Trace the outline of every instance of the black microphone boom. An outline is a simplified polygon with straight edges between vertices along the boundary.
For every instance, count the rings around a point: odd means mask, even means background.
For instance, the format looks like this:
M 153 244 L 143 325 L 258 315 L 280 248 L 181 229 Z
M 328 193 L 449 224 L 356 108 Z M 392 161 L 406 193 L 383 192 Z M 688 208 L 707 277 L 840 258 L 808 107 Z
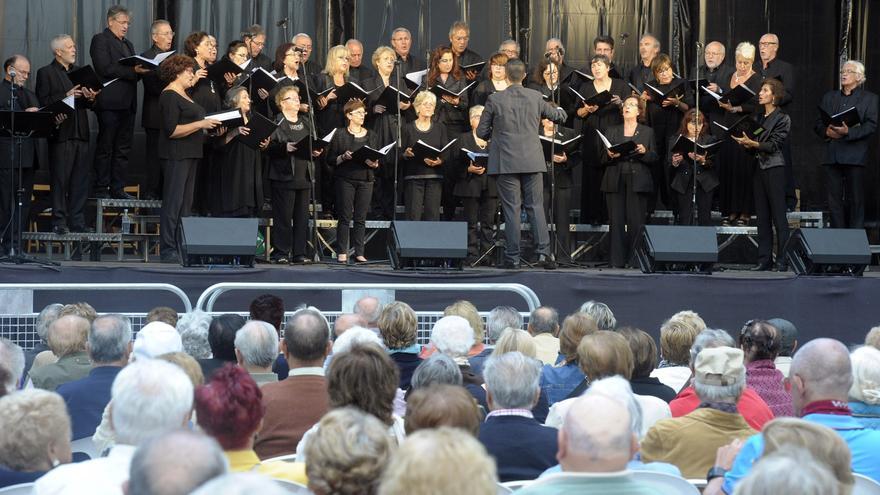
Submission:
M 276 22 L 276 27 L 281 27 L 286 26 L 288 22 L 288 18 L 284 18 Z

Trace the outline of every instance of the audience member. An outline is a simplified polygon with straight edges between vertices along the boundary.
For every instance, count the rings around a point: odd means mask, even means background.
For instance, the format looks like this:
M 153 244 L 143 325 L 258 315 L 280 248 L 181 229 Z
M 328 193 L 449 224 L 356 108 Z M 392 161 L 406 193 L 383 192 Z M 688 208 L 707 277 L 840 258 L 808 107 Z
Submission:
M 441 353 L 436 353 L 421 362 L 414 372 L 412 378 L 410 391 L 428 387 L 437 384 L 443 384 L 463 386 L 463 379 L 461 369 L 451 357 Z
M 271 294 L 262 294 L 256 298 L 250 303 L 249 310 L 250 319 L 264 321 L 270 324 L 277 331 L 276 338 L 281 337 L 282 325 L 285 311 L 283 299 Z M 279 353 L 273 363 L 272 370 L 276 375 L 278 380 L 284 380 L 288 375 L 289 371 L 286 360 L 283 355 Z
M 703 349 L 696 357 L 694 387 L 701 402 L 700 408 L 682 417 L 659 420 L 648 432 L 641 444 L 642 459 L 649 462 L 654 461 L 668 462 L 677 466 L 685 478 L 702 478 L 713 465 L 714 455 L 718 449 L 735 439 L 744 439 L 755 433 L 736 410 L 736 405 L 746 385 L 746 378 L 742 350 L 727 347 Z
M 212 373 L 226 364 L 236 362 L 235 346 L 234 343 L 237 331 L 243 327 L 246 321 L 244 318 L 236 314 L 227 313 L 215 316 L 212 320 L 208 330 L 208 341 L 212 354 L 211 358 L 207 358 L 199 359 L 206 380 L 210 380 Z
M 773 419 L 773 413 L 761 397 L 753 390 L 746 386 L 737 405 L 737 409 L 749 425 L 757 431 L 761 430 L 765 423 Z M 735 347 L 735 342 L 725 330 L 706 329 L 699 333 L 690 350 L 689 368 L 693 372 L 695 358 L 703 349 L 719 347 Z M 669 403 L 673 418 L 683 416 L 695 410 L 701 404 L 692 384 L 681 391 L 675 399 Z
M 681 391 L 686 385 L 691 376 L 691 371 L 688 366 L 690 350 L 696 336 L 707 327 L 698 314 L 691 311 L 682 311 L 675 314 L 660 327 L 660 345 L 661 361 L 656 369 L 649 375 L 656 378 L 677 392 Z
M 169 363 L 157 360 L 139 360 L 125 367 L 117 376 L 113 384 L 111 395 L 112 404 L 111 411 L 112 424 L 117 442 L 105 457 L 58 467 L 36 481 L 34 494 L 83 493 L 122 494 L 122 484 L 128 480 L 131 460 L 137 447 L 151 437 L 185 426 L 191 418 L 193 395 L 193 387 L 186 375 L 177 367 Z
M 779 451 L 764 457 L 756 463 L 750 474 L 744 478 L 741 484 L 737 486 L 734 495 L 777 495 L 783 493 L 797 493 L 803 495 L 842 495 L 839 484 L 830 469 L 815 459 L 802 449 L 792 449 L 784 451 Z
M 880 349 L 880 326 L 876 326 L 871 329 L 866 336 L 865 345 L 871 346 L 875 348 Z
M 95 309 L 89 304 L 85 302 L 79 302 L 63 305 L 52 323 L 65 316 L 78 316 L 86 319 L 90 325 L 94 321 L 97 316 Z M 41 352 L 35 356 L 31 369 L 40 367 L 57 362 L 59 357 L 50 350 Z M 85 334 L 82 339 L 86 339 Z M 47 344 L 48 342 L 48 333 L 47 335 Z
M 485 326 L 488 343 L 485 347 L 482 352 L 469 358 L 469 362 L 473 372 L 478 375 L 482 375 L 482 367 L 484 362 L 492 352 L 492 349 L 503 331 L 508 328 L 523 329 L 523 320 L 522 316 L 515 308 L 508 306 L 497 306 L 491 310 L 487 317 Z
M 485 329 L 483 321 L 477 309 L 471 302 L 464 300 L 460 300 L 445 308 L 443 316 L 450 316 L 454 315 L 463 317 L 468 321 L 474 333 L 474 342 L 468 353 L 468 357 L 476 356 L 485 350 L 484 337 L 485 339 Z
M 297 312 L 288 319 L 280 349 L 289 363 L 290 375 L 284 380 L 262 386 L 263 403 L 266 408 L 263 427 L 257 437 L 254 449 L 261 459 L 294 453 L 304 433 L 330 409 L 323 363 L 330 350 L 329 330 L 326 321 L 320 313 L 311 309 L 304 309 Z
M 187 495 L 204 483 L 227 472 L 227 462 L 219 445 L 210 437 L 187 430 L 180 429 L 147 440 L 136 450 L 131 462 L 129 481 L 125 490 L 126 495 Z
M 355 304 L 353 309 L 353 313 L 359 315 L 365 323 L 367 328 L 375 330 L 378 334 L 378 320 L 384 308 L 382 302 L 378 297 L 368 295 L 359 299 Z
M 322 418 L 315 433 L 310 437 L 306 450 L 306 454 L 309 461 L 306 466 L 309 489 L 316 495 L 372 495 L 377 492 L 381 474 L 387 464 L 394 446 L 386 433 L 385 425 L 373 416 L 353 407 L 343 407 L 329 412 Z
M 325 364 L 325 372 L 329 367 L 330 363 L 333 356 L 345 352 L 356 345 L 365 344 L 372 344 L 384 349 L 385 345 L 380 336 L 375 332 L 364 327 L 356 326 L 349 329 L 333 342 L 331 354 Z
M 259 387 L 243 368 L 228 364 L 215 372 L 207 384 L 196 389 L 194 405 L 199 425 L 204 432 L 217 440 L 224 452 L 231 472 L 241 472 L 252 471 L 276 478 L 305 484 L 304 465 L 284 462 L 261 462 L 253 448 L 255 436 L 262 426 L 265 409 L 262 403 L 262 394 Z
M 258 320 L 249 320 L 236 334 L 234 341 L 236 360 L 237 364 L 246 370 L 254 381 L 260 386 L 279 381 L 276 373 L 272 372 L 272 367 L 278 355 L 279 344 L 277 330 L 269 323 Z
M 132 347 L 131 337 L 132 333 L 129 319 L 121 315 L 104 315 L 94 321 L 88 334 L 87 351 L 93 366 L 87 377 L 60 385 L 56 390 L 65 401 L 72 425 L 72 439 L 76 440 L 92 436 L 100 423 L 105 409 L 110 400 L 113 382 L 117 375 L 128 362 Z
M 58 358 L 57 362 L 38 367 L 35 365 L 30 374 L 30 379 L 34 387 L 54 391 L 59 385 L 85 377 L 92 367 L 85 349 L 90 325 L 89 320 L 75 315 L 60 316 L 50 327 L 48 337 L 48 344 L 51 351 Z
M 761 396 L 770 408 L 775 417 L 786 416 L 793 416 L 790 393 L 786 390 L 783 382 L 785 377 L 775 366 L 774 361 L 778 355 L 781 340 L 777 329 L 766 321 L 760 320 L 751 320 L 743 327 L 739 339 L 739 345 L 745 354 L 747 384 Z
M 254 473 L 229 473 L 216 478 L 204 484 L 189 495 L 250 495 L 259 493 L 261 495 L 287 495 L 289 492 L 282 487 L 276 482 L 264 476 Z
M 545 364 L 542 370 L 541 383 L 542 393 L 546 395 L 550 406 L 568 397 L 577 386 L 584 382 L 585 376 L 578 363 L 577 350 L 579 344 L 584 336 L 598 331 L 598 327 L 592 317 L 585 313 L 577 312 L 565 318 L 559 333 L 559 350 L 562 360 L 555 365 Z
M 155 358 L 160 359 L 173 364 L 181 368 L 190 380 L 194 388 L 205 384 L 205 378 L 202 372 L 201 367 L 196 359 L 184 352 L 179 351 L 162 354 Z
M 578 310 L 580 313 L 584 313 L 593 318 L 593 319 L 600 330 L 614 330 L 617 325 L 617 321 L 613 313 L 608 305 L 601 302 L 591 300 L 584 303 Z
M 483 416 L 476 401 L 469 392 L 459 385 L 434 384 L 414 391 L 407 398 L 407 406 L 405 420 L 405 427 L 407 435 L 422 429 L 437 428 L 443 426 L 462 428 L 477 437 Z
M 431 344 L 441 353 L 453 359 L 458 365 L 462 375 L 463 385 L 478 401 L 481 406 L 488 410 L 482 378 L 471 371 L 468 359 L 468 353 L 474 341 L 474 334 L 467 320 L 459 316 L 445 316 L 437 321 L 432 329 L 431 338 Z
M 146 320 L 147 324 L 154 321 L 160 321 L 176 328 L 179 319 L 178 314 L 173 308 L 162 306 L 153 308 L 147 315 Z
M 852 365 L 853 383 L 849 390 L 849 406 L 855 419 L 865 427 L 880 431 L 880 350 L 870 346 L 864 346 L 856 349 L 852 352 L 850 357 Z
M 780 332 L 780 347 L 778 355 L 774 361 L 777 369 L 787 378 L 789 373 L 790 364 L 794 353 L 798 344 L 798 332 L 793 323 L 788 320 L 780 318 L 773 318 L 766 321 Z
M 559 329 L 558 312 L 554 308 L 546 306 L 542 306 L 532 311 L 529 318 L 528 331 L 535 339 L 535 344 L 537 348 L 537 358 L 545 364 L 553 365 L 558 361 L 559 355 L 559 342 L 558 335 Z
M 533 359 L 537 359 L 537 351 L 536 340 L 529 332 L 519 329 L 507 328 L 498 340 L 490 356 L 499 356 L 506 353 L 513 352 L 519 352 Z
M 485 362 L 484 377 L 486 381 L 487 399 L 490 411 L 481 427 L 478 437 L 489 453 L 496 461 L 499 478 L 502 482 L 518 480 L 529 480 L 538 477 L 543 471 L 556 463 L 555 458 L 557 447 L 556 431 L 552 428 L 541 425 L 533 416 L 531 409 L 536 406 L 540 392 L 541 363 L 518 352 L 509 352 L 501 355 L 493 355 Z
M 211 350 L 208 340 L 208 330 L 211 324 L 213 317 L 209 314 L 201 310 L 196 309 L 181 316 L 178 321 L 176 328 L 181 338 L 183 350 L 195 359 L 207 359 L 211 357 Z
M 364 327 L 366 324 L 361 316 L 353 313 L 340 314 L 334 321 L 333 332 L 333 338 L 334 340 L 341 336 L 346 331 L 356 326 Z
M 430 493 L 434 495 L 494 495 L 498 492 L 495 464 L 482 445 L 464 430 L 458 428 L 440 427 L 441 428 L 421 430 L 408 437 L 392 456 L 382 477 L 378 495 L 408 495 L 416 493 Z
M 403 390 L 409 390 L 413 373 L 422 361 L 419 357 L 420 347 L 417 343 L 417 316 L 410 306 L 404 302 L 394 301 L 385 307 L 377 322 L 380 334 L 388 351 L 390 356 L 398 367 L 400 374 L 399 388 Z
M 22 348 L 8 339 L 0 337 L 0 367 L 6 371 L 6 377 L 0 384 L 5 388 L 0 396 L 15 392 L 21 387 L 21 383 L 24 372 L 26 359 L 25 354 Z
M 162 322 L 157 321 L 146 324 L 138 333 L 132 347 L 132 360 L 142 359 L 151 359 L 163 354 L 171 352 L 178 352 L 183 350 L 183 344 L 181 336 L 174 327 Z
M 653 338 L 645 332 L 637 328 L 629 327 L 625 327 L 615 330 L 626 339 L 633 353 L 634 363 L 633 373 L 630 382 L 633 392 L 639 395 L 650 395 L 661 399 L 668 403 L 674 399 L 677 391 L 660 382 L 658 378 L 650 376 L 652 371 L 657 367 L 657 348 Z
M 21 483 L 33 482 L 58 465 L 71 462 L 71 447 L 70 443 L 71 427 L 70 422 L 63 399 L 56 393 L 32 388 L 0 398 L 0 488 Z
M 64 306 L 59 303 L 52 303 L 42 309 L 36 318 L 35 323 L 35 330 L 40 340 L 29 350 L 25 351 L 25 366 L 22 378 L 27 376 L 34 362 L 35 357 L 41 353 L 48 351 L 51 355 L 47 342 L 48 332 L 50 326 L 59 316 L 60 311 Z

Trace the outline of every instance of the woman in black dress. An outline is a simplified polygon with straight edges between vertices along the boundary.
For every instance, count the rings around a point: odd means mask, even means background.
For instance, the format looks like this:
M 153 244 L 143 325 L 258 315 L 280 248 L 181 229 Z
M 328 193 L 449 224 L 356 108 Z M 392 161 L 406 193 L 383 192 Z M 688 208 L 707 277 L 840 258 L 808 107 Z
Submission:
M 249 133 L 248 122 L 252 116 L 251 99 L 245 87 L 237 87 L 229 90 L 225 99 L 227 108 L 239 110 L 244 120 L 244 126 L 229 130 L 221 140 L 222 144 L 219 150 L 218 176 L 219 180 L 220 214 L 225 217 L 257 217 L 263 202 L 262 158 L 260 151 L 242 142 L 238 137 Z M 270 139 L 268 138 L 260 143 L 260 149 L 266 149 Z
M 431 92 L 421 91 L 415 98 L 413 103 L 418 119 L 403 126 L 401 152 L 400 158 L 403 164 L 404 196 L 407 221 L 437 221 L 440 217 L 440 205 L 444 174 L 441 165 L 445 162 L 446 152 L 436 157 L 415 158 L 413 150 L 419 140 L 439 150 L 448 143 L 447 132 L 444 124 L 432 121 L 438 98 Z
M 468 82 L 460 69 L 458 59 L 450 47 L 438 47 L 432 54 L 431 63 L 426 76 L 426 82 L 427 88 L 435 92 L 439 98 L 437 109 L 434 116 L 434 120 L 444 124 L 450 135 L 458 135 L 467 131 L 469 127 L 468 122 L 467 110 L 469 106 L 468 91 L 463 91 L 460 96 L 453 96 L 442 91 L 439 86 L 453 92 L 459 92 L 467 86 Z
M 507 54 L 499 53 L 495 53 L 490 57 L 489 64 L 489 77 L 478 83 L 473 92 L 471 99 L 471 105 L 485 105 L 487 99 L 489 95 L 498 91 L 502 91 L 508 87 L 509 83 L 507 79 L 505 65 L 508 60 Z
M 673 176 L 671 183 L 671 188 L 678 196 L 677 200 L 678 208 L 677 216 L 679 225 L 694 225 L 693 217 L 694 181 L 695 176 L 697 182 L 696 193 L 697 225 L 706 226 L 711 225 L 711 209 L 714 192 L 719 183 L 714 157 L 689 151 L 685 154 L 671 151 L 669 158 Z M 701 145 L 710 144 L 716 140 L 708 132 L 708 126 L 704 113 L 691 109 L 684 114 L 679 131 L 679 135 Z M 679 137 L 675 137 L 668 145 L 670 151 Z
M 379 145 L 376 135 L 363 126 L 366 114 L 366 106 L 359 100 L 351 100 L 343 107 L 344 115 L 348 122 L 346 127 L 337 129 L 332 138 L 326 152 L 325 159 L 333 170 L 337 196 L 338 213 L 337 234 L 337 262 L 348 263 L 350 224 L 353 218 L 354 232 L 350 243 L 354 245 L 354 258 L 356 262 L 367 262 L 364 253 L 366 216 L 370 205 L 374 170 L 380 166 L 378 161 L 368 160 L 358 163 L 353 160 L 353 153 L 365 145 L 378 150 Z
M 549 172 L 551 164 L 547 162 L 548 172 L 543 175 L 544 191 L 544 207 L 549 223 L 555 225 L 556 250 L 551 249 L 556 255 L 556 260 L 570 261 L 570 216 L 572 189 L 574 184 L 573 173 L 574 169 L 581 164 L 581 154 L 579 150 L 570 154 L 565 152 L 561 147 L 557 146 L 552 157 L 553 173 L 552 182 Z M 541 136 L 563 142 L 576 137 L 578 132 L 567 127 L 557 126 L 551 121 L 547 119 L 542 119 Z M 552 217 L 550 216 L 551 208 L 551 197 L 553 198 L 552 207 Z
M 280 79 L 275 87 L 269 93 L 268 103 L 270 115 L 277 117 L 281 110 L 277 103 L 277 94 L 284 88 L 291 86 L 297 86 L 301 94 L 299 112 L 304 113 L 308 113 L 308 97 L 305 93 L 305 84 L 303 81 L 304 76 L 301 66 L 301 53 L 295 50 L 295 46 L 291 43 L 285 43 L 276 48 L 272 76 Z
M 601 189 L 605 194 L 610 221 L 610 263 L 612 267 L 623 268 L 632 257 L 634 243 L 645 222 L 649 195 L 653 189 L 650 165 L 657 160 L 657 154 L 654 148 L 655 136 L 651 128 L 638 122 L 641 104 L 638 97 L 632 96 L 625 99 L 622 106 L 623 124 L 608 128 L 607 139 L 613 144 L 621 144 L 627 141 L 632 141 L 637 145 L 632 153 L 625 155 L 606 150 L 604 160 L 606 167 L 602 182 Z
M 203 155 L 204 130 L 215 128 L 221 123 L 217 120 L 204 118 L 205 110 L 191 99 L 187 92 L 196 81 L 195 72 L 197 65 L 193 59 L 184 55 L 172 55 L 160 65 L 160 77 L 169 83 L 160 95 L 159 104 L 162 117 L 162 128 L 158 138 L 159 157 L 163 162 L 163 205 L 161 215 L 161 262 L 178 263 L 177 241 L 179 218 L 191 215 L 195 177 L 198 164 Z
M 296 264 L 307 263 L 306 252 L 310 191 L 314 177 L 314 170 L 308 158 L 309 149 L 297 149 L 297 143 L 310 134 L 314 135 L 308 120 L 299 114 L 300 99 L 298 86 L 284 86 L 275 95 L 275 104 L 280 110 L 283 117 L 278 128 L 273 134 L 267 152 L 269 156 L 268 177 L 271 187 L 273 211 L 272 262 L 280 264 L 292 263 Z M 313 150 L 311 154 L 314 159 L 321 154 L 322 150 Z M 291 218 L 294 224 L 291 229 Z
M 538 91 L 542 94 L 544 100 L 552 102 L 568 111 L 572 101 L 571 95 L 566 84 L 559 84 L 559 69 L 557 65 L 547 59 L 543 59 L 534 70 L 528 82 L 528 87 Z

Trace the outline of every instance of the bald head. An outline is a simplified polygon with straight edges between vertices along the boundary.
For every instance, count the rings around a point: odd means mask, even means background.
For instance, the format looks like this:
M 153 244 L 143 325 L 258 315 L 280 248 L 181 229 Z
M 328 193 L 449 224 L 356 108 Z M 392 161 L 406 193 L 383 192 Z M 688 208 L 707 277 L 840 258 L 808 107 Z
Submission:
M 182 430 L 152 438 L 140 446 L 135 453 L 130 465 L 130 478 L 128 484 L 128 495 L 183 495 L 189 493 L 207 481 L 225 473 L 227 469 L 224 454 L 217 442 L 209 437 L 188 431 Z
M 637 449 L 637 439 L 630 426 L 630 414 L 626 406 L 619 401 L 599 393 L 585 395 L 577 399 L 569 409 L 559 433 L 559 449 L 557 457 L 564 472 L 609 472 L 623 470 Z
M 777 35 L 772 33 L 767 33 L 762 36 L 759 41 L 759 52 L 762 61 L 765 65 L 776 58 L 779 47 L 779 39 Z
M 794 355 L 789 373 L 792 378 L 792 398 L 795 412 L 799 413 L 803 406 L 818 400 L 834 400 L 847 401 L 848 393 L 853 381 L 850 357 L 847 348 L 837 340 L 825 338 L 818 338 L 807 343 Z
M 379 317 L 381 314 L 383 307 L 380 300 L 374 296 L 364 296 L 355 303 L 353 312 L 361 317 L 369 328 L 376 328 Z
M 334 339 L 337 338 L 347 330 L 356 326 L 364 326 L 367 324 L 361 316 L 356 314 L 346 313 L 338 316 L 334 321 Z
M 90 328 L 90 322 L 86 319 L 82 317 L 74 315 L 67 315 L 59 318 L 50 326 L 48 337 L 48 346 L 56 356 L 60 358 L 71 354 L 86 351 L 86 344 Z

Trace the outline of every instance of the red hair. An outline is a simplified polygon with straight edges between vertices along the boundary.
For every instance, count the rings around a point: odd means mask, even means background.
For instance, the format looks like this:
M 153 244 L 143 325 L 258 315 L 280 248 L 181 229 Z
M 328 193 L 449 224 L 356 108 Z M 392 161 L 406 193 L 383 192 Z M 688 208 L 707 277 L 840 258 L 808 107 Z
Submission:
M 198 387 L 195 391 L 195 407 L 199 424 L 205 432 L 215 438 L 224 450 L 241 450 L 247 447 L 249 441 L 256 432 L 265 413 L 265 408 L 262 402 L 262 392 L 246 370 L 233 364 L 228 364 L 214 373 L 208 384 Z

